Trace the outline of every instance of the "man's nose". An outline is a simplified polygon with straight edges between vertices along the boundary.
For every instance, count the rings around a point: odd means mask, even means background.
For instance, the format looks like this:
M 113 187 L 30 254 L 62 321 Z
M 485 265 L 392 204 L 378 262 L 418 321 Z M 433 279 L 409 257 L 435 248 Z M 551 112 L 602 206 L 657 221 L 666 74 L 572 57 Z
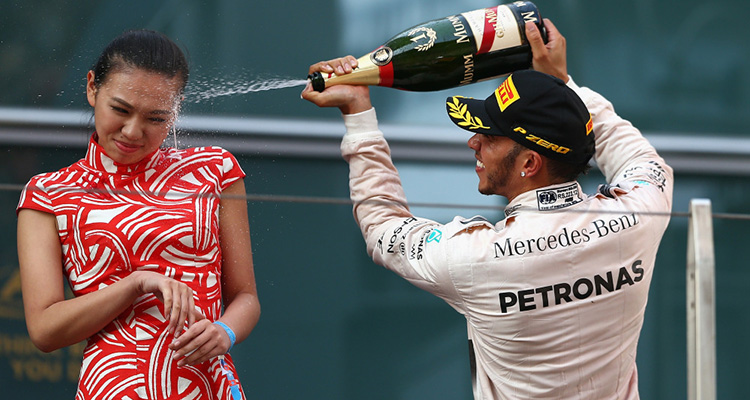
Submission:
M 478 150 L 480 144 L 479 135 L 480 134 L 475 134 L 471 137 L 470 137 L 467 143 L 469 148 L 473 149 L 474 150 Z

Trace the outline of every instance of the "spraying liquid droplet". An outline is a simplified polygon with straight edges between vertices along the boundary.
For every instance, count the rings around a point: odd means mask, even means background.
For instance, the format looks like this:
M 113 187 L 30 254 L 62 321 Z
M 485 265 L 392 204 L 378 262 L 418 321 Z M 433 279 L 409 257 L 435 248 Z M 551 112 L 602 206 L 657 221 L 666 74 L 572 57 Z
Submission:
M 194 103 L 197 103 L 218 97 L 236 95 L 294 87 L 307 85 L 307 79 L 286 79 L 274 78 L 272 79 L 258 79 L 246 81 L 201 81 L 190 84 L 186 90 L 186 101 Z
M 201 79 L 191 79 L 185 90 L 185 103 L 198 103 L 220 97 L 245 94 L 253 92 L 257 92 L 302 86 L 308 83 L 308 79 L 288 79 L 276 77 L 271 78 L 241 79 L 230 80 L 223 78 Z M 179 131 L 172 131 L 174 149 L 179 147 L 178 138 Z

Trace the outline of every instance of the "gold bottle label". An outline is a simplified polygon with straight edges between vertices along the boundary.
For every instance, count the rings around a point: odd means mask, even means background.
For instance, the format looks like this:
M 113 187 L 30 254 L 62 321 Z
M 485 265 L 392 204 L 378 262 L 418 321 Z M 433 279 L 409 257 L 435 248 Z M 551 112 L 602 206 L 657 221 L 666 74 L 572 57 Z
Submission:
M 374 61 L 374 54 L 386 47 L 381 47 L 373 52 L 357 59 L 358 67 L 351 73 L 343 75 L 337 75 L 332 73 L 322 74 L 325 83 L 325 87 L 341 84 L 368 85 L 377 85 L 381 84 L 381 67 Z M 387 61 L 385 65 L 389 64 L 392 57 L 392 52 L 389 48 L 382 54 L 386 55 Z M 392 67 L 389 69 L 392 71 Z

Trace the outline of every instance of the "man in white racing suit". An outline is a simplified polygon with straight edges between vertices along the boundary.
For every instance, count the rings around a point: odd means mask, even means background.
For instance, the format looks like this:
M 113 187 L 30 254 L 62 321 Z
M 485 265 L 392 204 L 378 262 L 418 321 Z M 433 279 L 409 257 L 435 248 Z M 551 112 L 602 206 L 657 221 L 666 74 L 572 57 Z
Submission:
M 567 75 L 564 38 L 549 20 L 545 20 L 550 40 L 546 45 L 532 23 L 525 31 L 533 49 L 533 71 L 515 71 L 486 101 L 455 97 L 447 98 L 448 116 L 460 127 L 475 133 L 467 143 L 476 153 L 480 193 L 507 196 L 506 219 L 494 224 L 481 217 L 459 218 L 444 224 L 411 215 L 388 145 L 379 129 L 366 86 L 333 86 L 319 93 L 306 88 L 302 97 L 322 107 L 333 106 L 341 108 L 347 131 L 340 148 L 350 167 L 350 187 L 355 216 L 374 261 L 442 299 L 465 316 L 472 350 L 473 391 L 475 399 L 638 399 L 636 352 L 657 250 L 669 220 L 673 186 L 672 170 L 637 129 L 616 114 L 611 104 L 594 91 L 577 86 Z M 607 181 L 594 195 L 585 195 L 574 177 L 585 170 L 592 155 Z M 349 73 L 357 62 L 350 56 L 314 64 L 309 71 Z

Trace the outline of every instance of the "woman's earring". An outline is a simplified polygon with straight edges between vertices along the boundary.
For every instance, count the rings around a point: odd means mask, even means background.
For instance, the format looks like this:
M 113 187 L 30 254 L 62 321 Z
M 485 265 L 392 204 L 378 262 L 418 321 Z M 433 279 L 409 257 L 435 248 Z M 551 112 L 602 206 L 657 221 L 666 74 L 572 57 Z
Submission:
M 525 171 L 522 171 L 521 173 L 521 177 L 525 177 L 526 175 Z

